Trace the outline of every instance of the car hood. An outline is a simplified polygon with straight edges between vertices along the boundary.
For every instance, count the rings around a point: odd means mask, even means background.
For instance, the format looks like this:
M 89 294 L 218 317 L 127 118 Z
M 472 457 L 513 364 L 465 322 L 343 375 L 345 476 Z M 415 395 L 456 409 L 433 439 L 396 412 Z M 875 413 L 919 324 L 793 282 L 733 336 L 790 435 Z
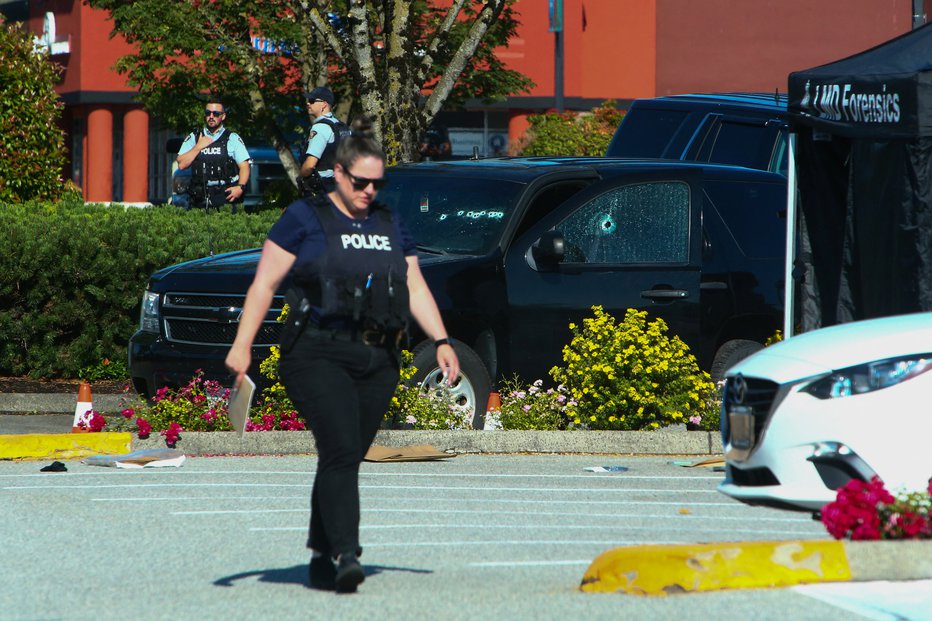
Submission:
M 261 248 L 251 249 L 201 258 L 167 267 L 153 274 L 152 280 L 159 281 L 171 275 L 208 273 L 209 274 L 226 273 L 255 272 L 261 255 Z M 444 255 L 428 253 L 418 253 L 420 266 L 441 265 L 472 260 L 476 258 L 460 255 Z
M 215 274 L 219 272 L 227 273 L 236 272 L 255 272 L 261 252 L 260 248 L 221 254 L 198 259 L 170 266 L 155 272 L 151 278 L 156 281 L 162 280 L 170 275 L 188 273 L 192 274 L 203 273 Z
M 872 361 L 910 354 L 932 353 L 932 313 L 917 313 L 848 323 L 821 329 L 795 336 L 785 341 L 772 345 L 740 362 L 728 371 L 728 376 L 740 373 L 747 376 L 768 378 L 779 383 L 785 383 Z

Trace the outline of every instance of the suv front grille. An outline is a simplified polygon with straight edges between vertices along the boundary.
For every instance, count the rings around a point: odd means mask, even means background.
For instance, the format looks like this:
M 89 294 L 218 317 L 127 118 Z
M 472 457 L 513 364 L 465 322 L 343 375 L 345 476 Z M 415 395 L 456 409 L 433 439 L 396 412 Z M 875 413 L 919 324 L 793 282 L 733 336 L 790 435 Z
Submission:
M 245 295 L 217 294 L 185 293 L 167 293 L 165 296 L 164 308 L 185 308 L 210 309 L 224 307 L 231 307 L 242 308 L 245 300 Z
M 213 346 L 227 346 L 232 344 L 236 334 L 240 314 L 246 297 L 241 294 L 170 292 L 165 294 L 163 308 L 163 322 L 165 337 L 169 342 Z M 266 319 L 260 327 L 254 341 L 254 346 L 269 346 L 279 343 L 282 325 L 276 319 L 280 314 L 285 302 L 283 296 L 275 296 Z
M 165 318 L 166 334 L 169 341 L 180 343 L 212 345 L 232 345 L 239 323 L 220 323 L 203 319 Z M 276 322 L 265 322 L 259 329 L 255 338 L 254 345 L 259 346 L 278 345 L 282 323 Z

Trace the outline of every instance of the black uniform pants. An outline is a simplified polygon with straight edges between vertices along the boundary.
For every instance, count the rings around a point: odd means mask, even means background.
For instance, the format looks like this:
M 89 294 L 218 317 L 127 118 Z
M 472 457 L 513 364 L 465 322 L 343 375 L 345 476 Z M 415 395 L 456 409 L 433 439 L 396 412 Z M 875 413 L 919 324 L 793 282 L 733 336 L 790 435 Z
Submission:
M 359 539 L 360 508 L 358 482 L 359 467 L 379 428 L 399 379 L 399 361 L 395 350 L 332 339 L 326 334 L 305 331 L 292 348 L 280 361 L 280 376 L 290 398 L 314 435 L 318 454 L 317 470 L 312 490 L 310 526 L 307 546 L 325 555 L 335 556 L 341 553 L 360 550 Z

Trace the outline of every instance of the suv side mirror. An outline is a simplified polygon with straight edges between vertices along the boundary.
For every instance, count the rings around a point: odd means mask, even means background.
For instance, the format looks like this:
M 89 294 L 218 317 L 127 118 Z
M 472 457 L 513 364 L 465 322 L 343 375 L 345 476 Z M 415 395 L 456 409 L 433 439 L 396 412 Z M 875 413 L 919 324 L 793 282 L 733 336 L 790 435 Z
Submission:
M 178 154 L 183 143 L 182 138 L 171 138 L 166 141 L 165 148 L 167 153 L 172 154 Z
M 531 248 L 531 253 L 532 257 L 539 268 L 551 268 L 564 260 L 565 252 L 565 241 L 561 232 L 553 230 L 547 232 L 534 243 Z

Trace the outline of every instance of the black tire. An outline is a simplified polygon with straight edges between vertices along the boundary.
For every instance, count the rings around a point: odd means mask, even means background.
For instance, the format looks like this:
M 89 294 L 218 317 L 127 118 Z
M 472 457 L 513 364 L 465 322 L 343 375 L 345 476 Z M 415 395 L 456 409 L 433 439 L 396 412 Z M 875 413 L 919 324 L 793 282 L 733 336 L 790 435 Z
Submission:
M 453 345 L 460 363 L 460 378 L 448 389 L 458 404 L 467 407 L 467 413 L 471 413 L 473 429 L 483 429 L 487 403 L 491 388 L 491 382 L 487 369 L 479 356 L 469 347 L 456 340 Z M 413 365 L 418 370 L 409 382 L 418 386 L 423 393 L 439 389 L 443 373 L 437 364 L 435 347 L 431 341 L 420 343 L 413 351 Z
M 755 341 L 740 339 L 734 339 L 726 342 L 719 348 L 714 357 L 710 372 L 711 377 L 714 382 L 720 381 L 724 376 L 728 369 L 747 357 L 763 348 L 762 344 Z

